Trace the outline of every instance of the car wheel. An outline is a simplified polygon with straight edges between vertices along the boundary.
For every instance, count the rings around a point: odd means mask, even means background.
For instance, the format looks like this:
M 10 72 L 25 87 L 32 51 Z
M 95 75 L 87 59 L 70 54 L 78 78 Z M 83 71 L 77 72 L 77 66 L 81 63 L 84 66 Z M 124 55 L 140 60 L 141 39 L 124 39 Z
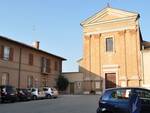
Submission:
M 49 93 L 47 96 L 48 99 L 51 99 L 52 97 Z
M 10 102 L 13 103 L 17 100 L 14 99 L 11 99 Z
M 111 113 L 113 112 L 105 111 L 107 112 L 102 112 L 105 113 Z
M 1 101 L 1 103 L 4 103 L 5 102 L 2 98 Z
M 34 95 L 32 98 L 34 99 L 32 100 L 37 100 L 37 96 Z

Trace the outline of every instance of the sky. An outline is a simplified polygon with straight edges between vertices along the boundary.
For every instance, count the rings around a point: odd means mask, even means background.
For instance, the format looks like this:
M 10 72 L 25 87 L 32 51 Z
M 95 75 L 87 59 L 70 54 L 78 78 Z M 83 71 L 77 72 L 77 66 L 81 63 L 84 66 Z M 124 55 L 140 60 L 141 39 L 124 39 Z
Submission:
M 98 12 L 107 6 L 107 2 L 112 7 L 129 11 L 138 12 L 140 15 L 140 23 L 142 34 L 144 40 L 150 41 L 150 13 L 150 0 L 0 0 L 0 35 L 25 43 L 29 45 L 36 41 L 40 41 L 40 49 L 44 50 L 53 54 L 63 57 L 67 59 L 63 64 L 63 72 L 74 72 L 78 71 L 78 67 L 77 60 L 82 59 L 83 49 L 83 35 L 82 28 L 80 25 L 80 23 L 89 17 Z

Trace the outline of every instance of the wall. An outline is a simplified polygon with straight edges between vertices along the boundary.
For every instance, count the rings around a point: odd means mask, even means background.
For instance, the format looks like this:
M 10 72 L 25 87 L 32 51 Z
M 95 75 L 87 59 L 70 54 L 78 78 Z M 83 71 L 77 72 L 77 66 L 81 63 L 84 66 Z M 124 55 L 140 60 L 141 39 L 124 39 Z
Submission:
M 34 87 L 38 87 L 42 86 L 42 81 L 45 80 L 47 81 L 47 85 L 50 86 L 56 86 L 56 81 L 59 75 L 61 74 L 62 70 L 62 60 L 58 58 L 38 51 L 36 51 L 25 46 L 20 45 L 6 40 L 1 40 L 0 38 L 0 46 L 7 46 L 13 48 L 14 52 L 13 53 L 13 60 L 11 61 L 5 61 L 2 59 L 0 59 L 0 85 L 1 83 L 1 77 L 4 72 L 9 74 L 9 84 L 12 85 L 16 87 L 27 88 L 27 77 L 29 76 L 33 76 L 33 85 Z M 51 60 L 51 73 L 47 74 L 46 75 L 41 73 L 41 58 L 44 57 L 45 57 Z M 29 65 L 29 54 L 32 53 L 33 55 L 34 60 L 33 61 L 33 65 Z M 19 65 L 20 51 L 20 47 L 21 49 L 21 54 L 20 77 L 20 83 L 19 80 Z M 55 70 L 54 62 L 57 61 L 59 65 L 58 66 L 58 70 Z
M 144 73 L 143 78 L 143 87 L 145 87 L 150 88 L 150 71 L 149 67 L 150 63 L 150 49 L 144 49 L 146 50 L 142 50 L 143 58 L 143 67 L 144 71 L 143 75 Z
M 66 93 L 71 94 L 83 94 L 83 73 L 77 72 L 69 72 L 67 73 L 62 73 L 63 76 L 69 80 L 69 85 L 67 90 Z M 75 91 L 70 91 L 73 90 Z M 72 85 L 74 86 L 71 86 Z
M 95 79 L 101 81 L 103 85 L 103 89 L 105 89 L 105 74 L 108 73 L 116 73 L 116 83 L 117 87 L 132 86 L 141 86 L 140 82 L 142 79 L 141 58 L 141 42 L 140 31 L 137 17 L 134 14 L 133 18 L 128 19 L 120 18 L 120 20 L 116 21 L 109 22 L 105 22 L 105 18 L 108 21 L 110 17 L 111 18 L 113 18 L 114 14 L 109 14 L 109 10 L 108 13 L 106 11 L 106 15 L 109 15 L 108 19 L 107 16 L 101 19 L 101 18 L 97 16 L 102 14 L 96 14 L 97 18 L 97 20 L 95 19 L 98 23 L 94 23 L 94 18 L 90 20 L 89 18 L 89 25 L 88 22 L 84 25 L 83 26 L 83 59 L 79 62 L 80 66 L 80 71 L 84 73 L 84 79 L 85 81 L 88 77 L 90 81 L 91 80 Z M 109 37 L 113 37 L 114 46 L 113 48 L 113 52 L 106 52 L 106 38 L 108 38 Z M 87 87 L 91 86 L 91 90 L 92 89 L 91 85 L 87 85 Z

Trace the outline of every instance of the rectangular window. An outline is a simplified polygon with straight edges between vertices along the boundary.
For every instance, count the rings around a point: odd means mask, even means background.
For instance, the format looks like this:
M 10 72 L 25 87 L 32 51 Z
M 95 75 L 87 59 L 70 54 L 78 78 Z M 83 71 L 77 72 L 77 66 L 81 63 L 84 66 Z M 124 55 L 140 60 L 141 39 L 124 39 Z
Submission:
M 29 88 L 33 87 L 33 76 L 28 76 L 27 79 L 27 87 Z
M 34 59 L 33 54 L 30 53 L 29 56 L 29 65 L 33 65 L 33 63 Z
M 107 38 L 106 39 L 106 52 L 113 52 L 113 38 L 111 37 Z
M 3 53 L 4 49 L 4 46 L 1 45 L 0 48 L 0 58 L 3 59 L 3 55 L 4 51 Z
M 49 73 L 51 72 L 50 63 L 51 65 L 50 59 L 46 59 L 46 72 Z
M 42 63 L 42 73 L 50 73 L 51 71 L 51 63 L 50 59 L 49 59 L 42 57 L 42 61 L 41 59 Z
M 58 69 L 58 63 L 59 62 L 55 61 L 55 68 L 54 68 L 56 72 Z
M 4 60 L 8 60 L 13 61 L 13 59 L 14 49 L 7 46 L 0 46 L 0 58 Z
M 95 82 L 95 87 L 96 89 L 100 89 L 100 82 Z
M 3 53 L 4 51 L 3 56 L 4 61 L 5 60 L 9 60 L 10 56 L 10 47 L 4 46 L 4 48 Z
M 2 85 L 8 85 L 9 83 L 9 74 L 7 73 L 3 73 L 2 76 L 1 81 Z

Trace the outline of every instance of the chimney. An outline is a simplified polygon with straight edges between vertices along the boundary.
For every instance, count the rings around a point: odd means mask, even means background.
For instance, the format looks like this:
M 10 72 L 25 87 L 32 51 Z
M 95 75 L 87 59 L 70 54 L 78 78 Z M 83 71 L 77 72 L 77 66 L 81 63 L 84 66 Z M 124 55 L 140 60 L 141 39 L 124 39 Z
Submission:
M 40 42 L 38 41 L 36 41 L 33 43 L 33 47 L 36 47 L 34 48 L 39 49 L 40 44 L 39 46 Z

